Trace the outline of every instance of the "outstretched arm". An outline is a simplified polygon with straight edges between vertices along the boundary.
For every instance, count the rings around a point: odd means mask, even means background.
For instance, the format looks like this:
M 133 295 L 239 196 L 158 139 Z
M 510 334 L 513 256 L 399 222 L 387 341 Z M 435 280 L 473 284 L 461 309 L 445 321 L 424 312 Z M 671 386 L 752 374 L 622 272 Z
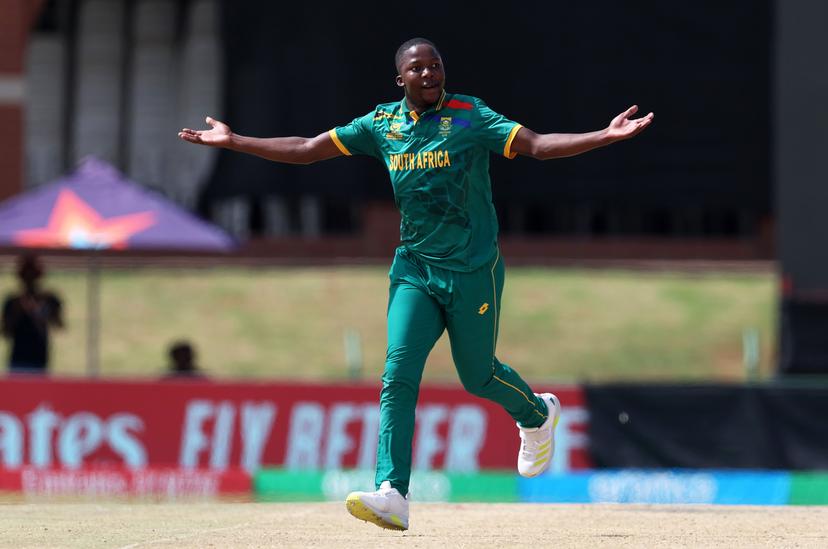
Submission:
M 243 136 L 233 133 L 227 125 L 207 116 L 206 123 L 212 127 L 208 130 L 195 130 L 184 128 L 177 134 L 180 138 L 191 143 L 223 148 L 255 155 L 273 161 L 297 164 L 308 164 L 342 155 L 327 131 L 313 138 L 295 137 L 258 138 Z
M 587 133 L 573 134 L 538 134 L 524 127 L 517 131 L 511 147 L 512 152 L 542 160 L 573 156 L 619 141 L 631 138 L 645 129 L 653 120 L 655 114 L 651 112 L 645 116 L 635 119 L 629 118 L 637 112 L 638 108 L 634 105 L 614 118 L 606 129 Z

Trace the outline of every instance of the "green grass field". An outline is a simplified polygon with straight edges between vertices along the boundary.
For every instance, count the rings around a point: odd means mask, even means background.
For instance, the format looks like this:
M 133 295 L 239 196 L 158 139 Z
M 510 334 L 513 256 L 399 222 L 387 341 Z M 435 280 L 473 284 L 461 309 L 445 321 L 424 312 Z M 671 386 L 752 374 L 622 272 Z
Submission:
M 363 378 L 377 381 L 384 362 L 387 267 L 355 266 L 351 267 L 287 268 L 141 269 L 104 271 L 102 280 L 101 373 L 106 376 L 158 376 L 165 370 L 167 345 L 182 337 L 195 343 L 200 364 L 210 375 L 221 378 L 344 379 L 348 377 L 344 336 L 349 330 L 359 334 L 364 362 Z M 508 267 L 497 356 L 531 380 L 545 382 L 632 380 L 744 380 L 742 349 L 743 330 L 758 330 L 760 345 L 760 376 L 770 376 L 776 361 L 775 276 L 769 273 L 679 273 Z M 86 273 L 77 271 L 50 271 L 44 283 L 65 299 L 67 328 L 53 339 L 53 373 L 64 375 L 83 375 L 86 370 Z M 426 381 L 456 381 L 446 336 L 439 341 L 426 366 Z M 15 282 L 7 264 L 0 286 L 3 295 L 15 288 Z M 0 351 L 8 352 L 5 340 Z

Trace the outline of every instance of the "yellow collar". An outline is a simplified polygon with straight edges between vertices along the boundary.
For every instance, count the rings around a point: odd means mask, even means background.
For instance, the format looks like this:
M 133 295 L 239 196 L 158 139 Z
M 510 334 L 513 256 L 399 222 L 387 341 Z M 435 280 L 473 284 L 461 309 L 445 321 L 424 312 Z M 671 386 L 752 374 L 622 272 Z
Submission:
M 409 110 L 408 108 L 407 99 L 404 97 L 402 101 L 402 108 L 407 111 L 411 117 L 415 122 L 419 120 L 420 116 L 416 112 L 415 110 Z M 440 97 L 437 103 L 434 107 L 435 111 L 440 111 L 443 107 L 446 95 L 445 89 L 443 89 Z

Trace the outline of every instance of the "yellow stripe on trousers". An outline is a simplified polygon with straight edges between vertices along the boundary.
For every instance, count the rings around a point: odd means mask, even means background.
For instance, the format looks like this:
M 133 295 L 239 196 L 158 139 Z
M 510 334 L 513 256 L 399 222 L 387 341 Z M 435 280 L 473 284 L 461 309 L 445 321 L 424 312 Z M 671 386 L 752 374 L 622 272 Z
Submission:
M 546 420 L 548 416 L 544 415 L 537 409 L 536 404 L 533 400 L 529 399 L 525 393 L 516 387 L 501 379 L 495 375 L 493 375 L 494 379 L 507 386 L 513 389 L 519 393 L 531 404 L 535 407 L 534 411 L 539 415 L 545 420 Z
M 490 271 L 492 281 L 494 314 L 493 350 L 492 351 L 492 368 L 494 371 L 494 365 L 496 346 L 498 323 L 498 308 L 496 282 L 494 272 L 497 264 L 500 259 L 500 255 L 499 248 L 497 248 L 497 255 Z M 499 382 L 513 389 L 519 393 L 531 404 L 536 408 L 533 410 L 545 420 L 548 418 L 537 409 L 536 402 L 530 399 L 523 391 L 494 375 L 492 377 Z
M 494 367 L 498 326 L 498 320 L 499 316 L 498 314 L 497 291 L 494 270 L 500 258 L 499 248 L 497 248 L 497 255 L 490 272 L 492 282 L 493 298 L 493 305 L 494 309 L 493 314 L 494 320 L 493 322 L 494 326 L 492 347 L 493 345 L 492 354 L 492 367 Z

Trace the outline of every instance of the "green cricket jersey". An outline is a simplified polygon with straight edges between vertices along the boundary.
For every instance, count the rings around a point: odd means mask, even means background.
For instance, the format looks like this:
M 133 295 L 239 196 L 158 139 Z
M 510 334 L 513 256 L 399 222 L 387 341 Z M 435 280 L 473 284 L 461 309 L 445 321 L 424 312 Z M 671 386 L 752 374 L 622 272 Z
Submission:
M 391 178 L 396 203 L 401 213 L 401 245 L 427 262 L 450 270 L 473 271 L 495 255 L 498 225 L 491 197 L 491 184 L 489 176 L 489 155 L 491 151 L 513 159 L 517 154 L 511 151 L 512 140 L 521 126 L 493 111 L 481 100 L 475 97 L 443 93 L 437 105 L 419 115 L 408 108 L 406 100 L 378 105 L 374 110 L 344 126 L 336 127 L 328 133 L 344 155 L 363 154 L 372 156 L 384 162 Z

